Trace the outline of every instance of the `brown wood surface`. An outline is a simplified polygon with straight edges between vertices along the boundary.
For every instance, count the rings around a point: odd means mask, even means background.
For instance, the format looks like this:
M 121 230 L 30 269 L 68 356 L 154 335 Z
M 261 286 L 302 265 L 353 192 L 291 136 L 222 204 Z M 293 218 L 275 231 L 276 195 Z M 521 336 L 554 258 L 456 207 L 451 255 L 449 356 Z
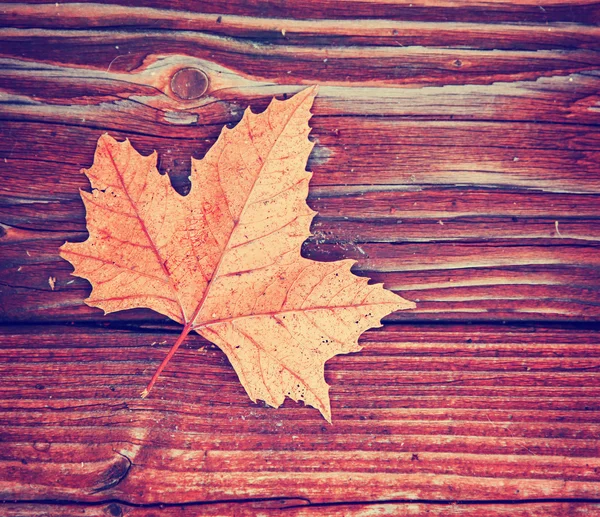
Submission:
M 249 401 L 222 352 L 198 336 L 191 337 L 169 366 L 151 399 L 141 401 L 139 394 L 157 361 L 165 354 L 174 329 L 118 330 L 101 326 L 97 328 L 20 326 L 4 327 L 0 384 L 0 424 L 5 475 L 0 482 L 0 492 L 7 499 L 94 502 L 114 500 L 137 505 L 287 498 L 318 504 L 385 500 L 514 501 L 599 498 L 600 464 L 599 346 L 597 334 L 588 330 L 528 327 L 391 325 L 365 334 L 363 353 L 337 357 L 329 362 L 326 377 L 332 387 L 333 427 L 325 423 L 314 410 L 288 402 L 279 411 Z
M 586 516 L 600 514 L 600 351 L 597 333 L 600 307 L 600 2 L 585 0 L 452 1 L 334 0 L 251 1 L 239 0 L 50 3 L 42 1 L 0 4 L 0 501 L 0 515 L 60 515 L 336 515 Z M 151 311 L 135 310 L 106 316 L 82 303 L 91 289 L 57 253 L 63 241 L 86 239 L 84 212 L 78 190 L 90 188 L 80 169 L 90 165 L 96 141 L 103 132 L 130 140 L 142 152 L 159 151 L 159 166 L 181 193 L 187 192 L 190 156 L 202 157 L 224 126 L 237 123 L 247 105 L 262 111 L 272 96 L 286 97 L 313 83 L 320 86 L 311 124 L 316 145 L 308 166 L 314 173 L 308 203 L 319 212 L 303 254 L 317 260 L 357 259 L 356 270 L 417 303 L 416 309 L 390 315 L 383 329 L 365 334 L 363 352 L 330 360 L 325 374 L 332 387 L 333 427 L 313 410 L 288 402 L 278 411 L 249 401 L 222 352 L 196 336 L 186 342 L 147 401 L 137 396 L 177 335 L 176 326 Z M 182 100 L 174 75 L 183 68 L 201 69 L 209 79 L 208 91 L 196 99 Z

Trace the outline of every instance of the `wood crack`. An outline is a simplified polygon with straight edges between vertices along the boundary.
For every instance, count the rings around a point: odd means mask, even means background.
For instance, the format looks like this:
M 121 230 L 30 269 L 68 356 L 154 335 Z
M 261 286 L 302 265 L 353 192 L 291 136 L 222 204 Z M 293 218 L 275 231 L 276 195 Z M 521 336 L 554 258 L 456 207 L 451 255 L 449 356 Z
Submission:
M 572 503 L 595 504 L 600 503 L 600 498 L 552 498 L 468 500 L 454 499 L 393 499 L 371 500 L 353 500 L 312 503 L 309 498 L 294 496 L 282 497 L 263 498 L 221 499 L 206 501 L 187 501 L 175 503 L 164 502 L 140 503 L 114 498 L 91 502 L 72 499 L 38 499 L 32 500 L 22 499 L 12 500 L 10 504 L 24 504 L 88 506 L 92 507 L 105 505 L 116 504 L 134 508 L 168 508 L 208 506 L 226 504 L 273 503 L 280 502 L 285 505 L 279 509 L 290 509 L 300 507 L 309 507 L 323 508 L 337 506 L 349 506 L 393 504 L 419 504 L 435 506 L 461 505 L 468 506 L 475 506 L 508 505 L 512 507 L 535 504 L 556 503 Z M 289 504 L 290 501 L 296 501 L 300 504 Z M 274 508 L 270 504 L 268 508 Z

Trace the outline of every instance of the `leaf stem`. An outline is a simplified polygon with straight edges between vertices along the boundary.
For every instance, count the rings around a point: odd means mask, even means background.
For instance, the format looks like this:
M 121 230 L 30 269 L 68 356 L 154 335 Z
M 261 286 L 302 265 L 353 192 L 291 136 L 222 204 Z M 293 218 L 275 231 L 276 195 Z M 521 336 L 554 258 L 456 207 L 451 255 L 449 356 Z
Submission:
M 141 398 L 146 398 L 152 389 L 158 378 L 171 359 L 192 329 L 192 322 L 188 322 L 184 327 L 180 335 L 171 348 L 167 355 L 156 370 L 147 386 L 141 394 Z

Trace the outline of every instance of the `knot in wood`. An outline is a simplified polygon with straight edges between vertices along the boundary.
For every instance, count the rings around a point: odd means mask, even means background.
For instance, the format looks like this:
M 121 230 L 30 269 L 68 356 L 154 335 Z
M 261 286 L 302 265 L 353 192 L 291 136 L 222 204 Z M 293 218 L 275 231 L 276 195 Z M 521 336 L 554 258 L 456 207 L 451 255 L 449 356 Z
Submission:
M 173 76 L 171 80 L 171 88 L 174 94 L 180 98 L 185 100 L 198 99 L 207 91 L 209 83 L 208 75 L 201 70 L 194 68 L 185 68 L 177 71 Z
M 122 509 L 119 505 L 115 503 L 110 503 L 106 508 L 105 513 L 110 516 L 113 517 L 122 517 L 123 513 Z

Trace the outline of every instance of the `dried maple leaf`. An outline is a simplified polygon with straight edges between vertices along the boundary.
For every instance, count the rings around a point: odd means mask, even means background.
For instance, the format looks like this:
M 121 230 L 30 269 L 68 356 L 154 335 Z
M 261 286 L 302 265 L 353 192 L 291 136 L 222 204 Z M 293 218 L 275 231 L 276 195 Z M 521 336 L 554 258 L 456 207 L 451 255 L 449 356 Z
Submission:
M 240 123 L 232 130 L 225 128 L 203 160 L 192 160 L 191 192 L 183 197 L 172 188 L 168 177 L 157 172 L 157 153 L 142 157 L 128 141 L 118 142 L 106 134 L 99 138 L 93 166 L 83 171 L 92 182 L 92 193 L 81 192 L 87 213 L 86 218 L 89 237 L 84 243 L 65 243 L 60 254 L 75 266 L 74 275 L 88 279 L 94 288 L 86 304 L 111 312 L 140 307 L 150 308 L 184 325 L 184 329 L 142 395 L 146 397 L 162 370 L 190 331 L 194 330 L 224 350 L 250 398 L 278 407 L 286 396 L 318 408 L 326 419 L 331 421 L 328 388 L 324 378 L 324 363 L 337 354 L 359 351 L 358 338 L 365 329 L 380 325 L 380 318 L 396 310 L 410 308 L 415 305 L 349 271 L 355 261 L 317 262 L 301 257 L 301 244 L 310 234 L 309 227 L 315 214 L 306 203 L 311 174 L 304 169 L 313 145 L 308 139 L 310 111 L 316 90 L 313 86 L 284 101 L 273 100 L 265 112 L 257 115 L 247 109 Z

